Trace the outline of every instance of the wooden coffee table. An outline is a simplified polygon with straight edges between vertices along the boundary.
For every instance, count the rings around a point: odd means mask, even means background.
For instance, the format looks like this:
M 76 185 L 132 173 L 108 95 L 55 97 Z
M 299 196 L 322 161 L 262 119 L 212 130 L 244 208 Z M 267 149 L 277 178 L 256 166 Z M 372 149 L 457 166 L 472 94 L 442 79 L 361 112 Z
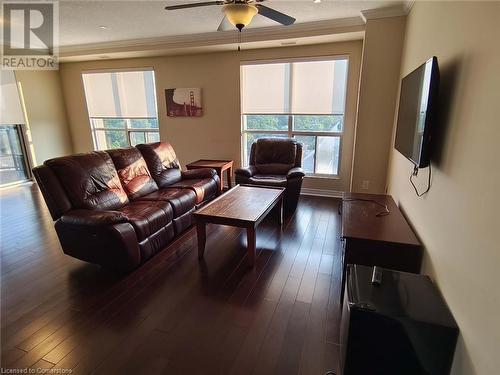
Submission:
M 228 184 L 228 188 L 231 189 L 231 181 L 233 162 L 232 160 L 219 160 L 201 159 L 194 162 L 192 162 L 186 165 L 186 169 L 190 170 L 194 169 L 207 168 L 211 168 L 215 169 L 218 176 L 219 176 L 220 182 L 219 190 L 222 192 L 225 184 L 224 173 L 226 170 L 226 180 Z
M 206 242 L 206 224 L 211 223 L 246 228 L 247 232 L 248 263 L 253 266 L 255 262 L 256 242 L 256 227 L 268 214 L 274 207 L 279 206 L 279 217 L 278 219 L 280 226 L 283 221 L 283 198 L 284 188 L 263 187 L 243 185 L 236 185 L 235 187 L 206 205 L 194 213 L 197 228 L 198 248 L 199 259 L 203 258 Z

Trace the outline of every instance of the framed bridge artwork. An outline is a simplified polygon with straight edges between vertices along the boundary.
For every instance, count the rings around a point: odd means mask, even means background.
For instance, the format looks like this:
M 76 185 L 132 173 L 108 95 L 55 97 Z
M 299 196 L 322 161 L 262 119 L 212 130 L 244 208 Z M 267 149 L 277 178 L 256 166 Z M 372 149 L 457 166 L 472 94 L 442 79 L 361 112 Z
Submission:
M 201 101 L 201 88 L 176 88 L 172 89 L 165 89 L 165 93 L 167 109 L 167 115 L 170 117 L 200 117 L 203 113 Z

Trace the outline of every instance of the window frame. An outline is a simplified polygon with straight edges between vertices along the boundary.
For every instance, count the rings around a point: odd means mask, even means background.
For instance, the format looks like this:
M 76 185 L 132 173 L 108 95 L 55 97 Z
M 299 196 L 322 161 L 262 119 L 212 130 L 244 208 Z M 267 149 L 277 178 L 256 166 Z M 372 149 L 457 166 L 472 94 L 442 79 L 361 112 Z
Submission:
M 131 133 L 143 133 L 147 143 L 147 133 L 158 133 L 158 138 L 160 135 L 160 128 L 158 112 L 158 102 L 156 86 L 156 73 L 153 67 L 136 67 L 132 68 L 105 69 L 93 70 L 86 70 L 81 72 L 81 78 L 85 99 L 85 105 L 93 142 L 94 150 L 100 150 L 97 138 L 97 131 L 109 131 L 126 132 L 126 139 L 128 143 L 128 147 L 132 147 L 131 137 Z M 155 100 L 156 117 L 123 117 L 91 116 L 88 108 L 87 97 L 87 90 L 85 86 L 84 76 L 85 74 L 108 73 L 114 73 L 139 72 L 153 72 L 153 87 L 154 89 L 153 96 Z M 114 128 L 96 127 L 93 120 L 104 120 L 106 119 L 119 119 L 125 121 L 125 128 Z M 143 119 L 148 120 L 155 119 L 158 124 L 158 128 L 132 128 L 129 121 L 135 119 Z
M 241 110 L 241 156 L 242 164 L 248 166 L 250 160 L 246 160 L 248 153 L 246 135 L 251 133 L 260 134 L 264 133 L 270 135 L 277 134 L 286 135 L 290 138 L 295 138 L 295 136 L 315 136 L 315 147 L 314 168 L 315 172 L 317 168 L 317 161 L 316 152 L 318 144 L 318 137 L 339 137 L 339 143 L 337 174 L 330 174 L 305 172 L 307 177 L 322 178 L 339 179 L 341 173 L 342 157 L 343 137 L 345 129 L 345 111 L 347 104 L 347 97 L 350 61 L 349 60 L 349 55 L 334 55 L 330 56 L 304 57 L 280 59 L 244 61 L 240 62 L 240 81 L 242 76 L 241 71 L 244 66 L 253 65 L 289 63 L 291 68 L 289 74 L 289 87 L 292 87 L 291 83 L 291 79 L 293 67 L 292 63 L 301 62 L 329 61 L 346 60 L 347 64 L 344 101 L 344 113 L 319 114 L 285 113 L 245 113 Z M 294 130 L 294 126 L 295 116 L 342 116 L 343 120 L 342 125 L 342 131 L 334 131 L 330 132 Z M 246 124 L 247 116 L 288 116 L 288 130 L 275 130 L 247 129 Z M 288 108 L 291 108 L 292 98 L 292 91 L 291 88 L 288 96 L 289 104 Z M 240 85 L 240 109 L 243 95 L 243 85 Z
M 114 132 L 112 131 L 121 132 L 125 132 L 129 147 L 133 146 L 132 145 L 131 138 L 131 133 L 143 133 L 147 144 L 148 142 L 148 137 L 147 133 L 157 133 L 159 137 L 159 128 L 132 128 L 130 125 L 130 120 L 139 119 L 149 120 L 154 119 L 158 121 L 158 117 L 89 117 L 91 130 L 92 130 L 92 136 L 95 150 L 97 150 L 98 141 L 97 138 L 97 131 Z M 108 119 L 116 119 L 125 121 L 125 128 L 112 128 L 98 127 L 94 126 L 94 122 L 91 120 L 105 120 Z

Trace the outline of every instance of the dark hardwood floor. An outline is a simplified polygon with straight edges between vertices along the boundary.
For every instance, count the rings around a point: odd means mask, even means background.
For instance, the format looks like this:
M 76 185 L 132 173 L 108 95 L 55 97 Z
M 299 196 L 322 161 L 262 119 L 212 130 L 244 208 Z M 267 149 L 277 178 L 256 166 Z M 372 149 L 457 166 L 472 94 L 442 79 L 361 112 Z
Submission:
M 246 266 L 246 235 L 243 229 L 208 224 L 205 258 L 200 263 L 197 258 L 196 230 L 192 228 L 160 254 L 129 275 L 120 277 L 100 268 L 62 254 L 48 211 L 36 185 L 27 185 L 2 191 L 0 195 L 1 233 L 1 367 L 6 368 L 71 368 L 75 374 L 323 374 L 330 369 L 338 374 L 338 344 L 340 264 L 339 242 L 340 218 L 337 212 L 337 200 L 330 198 L 302 197 L 295 215 L 285 222 L 281 231 L 271 214 L 257 229 L 257 258 L 254 270 Z

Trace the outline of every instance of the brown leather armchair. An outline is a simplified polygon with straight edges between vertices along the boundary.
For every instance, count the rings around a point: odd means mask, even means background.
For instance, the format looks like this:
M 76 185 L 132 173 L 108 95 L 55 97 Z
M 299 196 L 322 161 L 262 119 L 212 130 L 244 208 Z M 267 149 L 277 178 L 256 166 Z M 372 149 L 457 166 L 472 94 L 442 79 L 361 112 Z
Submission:
M 252 144 L 250 154 L 249 166 L 245 168 L 240 168 L 235 171 L 235 175 L 236 183 L 243 184 L 263 185 L 281 187 L 286 187 L 285 194 L 284 208 L 285 212 L 289 214 L 295 212 L 299 197 L 302 183 L 305 173 L 301 167 L 302 163 L 302 145 L 293 139 L 271 138 L 261 138 Z

